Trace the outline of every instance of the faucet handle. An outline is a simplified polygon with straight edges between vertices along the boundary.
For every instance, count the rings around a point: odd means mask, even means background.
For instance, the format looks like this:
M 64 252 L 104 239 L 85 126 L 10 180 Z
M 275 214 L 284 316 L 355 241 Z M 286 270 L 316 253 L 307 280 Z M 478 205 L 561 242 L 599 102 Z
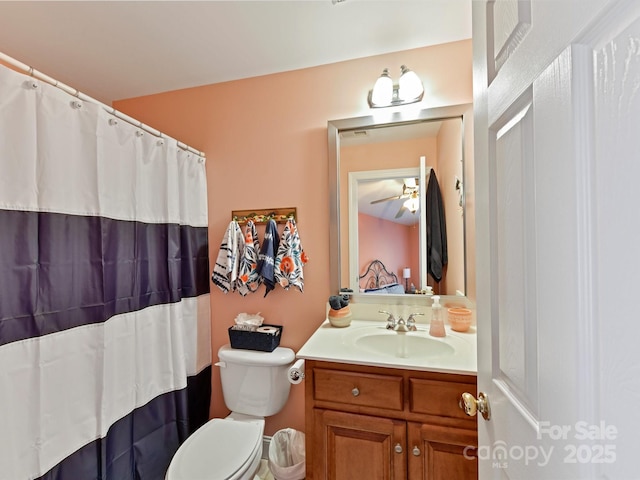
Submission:
M 422 316 L 425 314 L 423 313 L 415 312 L 417 313 L 411 313 L 407 319 L 407 324 L 410 329 L 415 331 L 416 330 L 415 323 L 415 316 Z
M 379 310 L 379 314 L 380 313 L 388 315 L 386 328 L 388 329 L 392 329 L 395 327 L 396 321 L 395 316 L 391 313 L 387 311 L 381 310 Z

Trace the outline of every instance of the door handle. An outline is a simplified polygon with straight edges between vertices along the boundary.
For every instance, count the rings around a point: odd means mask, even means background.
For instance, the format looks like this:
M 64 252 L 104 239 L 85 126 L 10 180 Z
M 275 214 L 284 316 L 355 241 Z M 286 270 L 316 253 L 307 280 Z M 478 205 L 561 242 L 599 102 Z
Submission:
M 472 417 L 476 415 L 479 410 L 485 420 L 490 420 L 491 415 L 489 399 L 487 395 L 479 391 L 477 400 L 471 393 L 463 392 L 459 401 L 459 407 L 463 410 L 465 414 Z

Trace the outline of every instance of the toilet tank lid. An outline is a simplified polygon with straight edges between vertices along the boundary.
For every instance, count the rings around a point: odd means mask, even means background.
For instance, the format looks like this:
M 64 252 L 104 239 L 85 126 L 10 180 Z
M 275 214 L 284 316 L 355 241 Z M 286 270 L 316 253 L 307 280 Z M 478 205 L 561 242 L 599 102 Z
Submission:
M 218 354 L 220 361 L 224 361 L 246 365 L 274 366 L 287 365 L 293 362 L 295 358 L 295 353 L 290 348 L 282 347 L 277 347 L 271 352 L 267 352 L 232 348 L 228 343 L 219 349 Z

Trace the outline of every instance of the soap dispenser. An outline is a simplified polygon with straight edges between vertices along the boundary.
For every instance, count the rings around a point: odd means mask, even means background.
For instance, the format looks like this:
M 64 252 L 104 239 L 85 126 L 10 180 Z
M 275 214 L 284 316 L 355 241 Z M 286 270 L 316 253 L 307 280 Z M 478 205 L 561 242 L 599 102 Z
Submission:
M 432 317 L 431 317 L 429 333 L 431 336 L 438 337 L 445 337 L 446 335 L 444 324 L 444 321 L 442 317 L 442 308 L 439 302 L 441 298 L 437 295 L 432 297 L 433 302 L 432 307 Z

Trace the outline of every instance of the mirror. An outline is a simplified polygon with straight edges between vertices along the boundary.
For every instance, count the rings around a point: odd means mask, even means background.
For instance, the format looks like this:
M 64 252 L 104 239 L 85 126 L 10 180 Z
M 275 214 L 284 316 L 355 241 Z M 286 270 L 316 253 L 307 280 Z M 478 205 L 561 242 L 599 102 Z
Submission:
M 463 188 L 465 183 L 465 124 L 472 116 L 471 104 L 454 106 L 410 112 L 383 113 L 386 117 L 372 116 L 332 121 L 328 123 L 330 167 L 330 190 L 331 291 L 346 287 L 358 292 L 368 289 L 366 297 L 378 295 L 374 285 L 364 285 L 361 277 L 374 260 L 380 260 L 400 285 L 393 289 L 381 289 L 380 293 L 404 296 L 412 283 L 418 291 L 428 284 L 439 295 L 468 295 L 467 221 Z M 430 179 L 437 182 L 444 208 L 442 223 L 446 230 L 448 263 L 442 270 L 439 283 L 426 272 L 438 274 L 437 263 L 426 246 L 436 237 L 426 233 L 435 216 L 432 211 L 427 219 L 427 213 L 434 203 L 425 201 L 437 188 L 429 186 Z

